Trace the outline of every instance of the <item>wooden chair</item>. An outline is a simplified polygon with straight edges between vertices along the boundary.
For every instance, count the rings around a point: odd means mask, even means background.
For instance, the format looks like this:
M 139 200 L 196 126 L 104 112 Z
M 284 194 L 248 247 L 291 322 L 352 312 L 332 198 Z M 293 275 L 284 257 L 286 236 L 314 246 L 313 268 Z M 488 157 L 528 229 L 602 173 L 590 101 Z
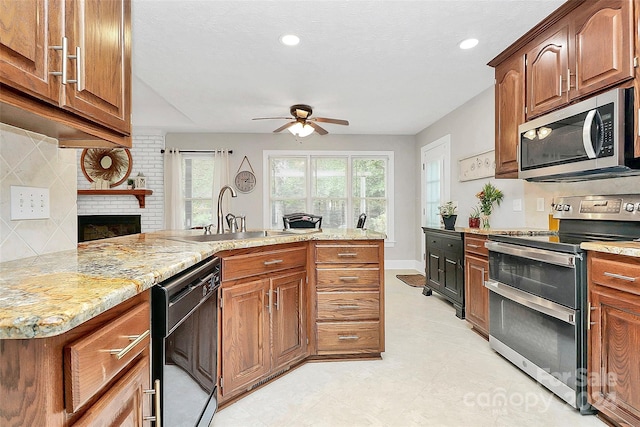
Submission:
M 366 221 L 367 216 L 366 213 L 363 213 L 359 215 L 359 216 L 356 228 L 363 229 Z
M 322 216 L 318 216 L 310 214 L 302 213 L 294 213 L 290 214 L 283 215 L 283 223 L 285 229 L 294 228 L 321 228 Z

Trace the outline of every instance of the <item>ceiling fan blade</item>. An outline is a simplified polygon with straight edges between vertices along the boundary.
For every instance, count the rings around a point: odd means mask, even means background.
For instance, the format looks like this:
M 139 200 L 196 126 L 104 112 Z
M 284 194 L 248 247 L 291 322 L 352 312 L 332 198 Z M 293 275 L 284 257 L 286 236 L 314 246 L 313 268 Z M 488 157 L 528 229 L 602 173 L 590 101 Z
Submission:
M 273 131 L 273 133 L 277 133 L 289 128 L 297 123 L 297 121 L 292 121 L 280 127 Z
M 253 118 L 252 120 L 269 120 L 276 119 L 289 120 L 293 119 L 290 117 L 261 117 L 257 118 Z
M 342 125 L 349 125 L 349 122 L 346 120 L 320 117 L 310 118 L 309 120 L 320 122 L 335 124 Z
M 326 130 L 315 123 L 311 121 L 307 121 L 306 125 L 307 124 L 314 128 L 317 133 L 321 135 L 325 135 L 328 134 L 328 130 L 327 132 Z

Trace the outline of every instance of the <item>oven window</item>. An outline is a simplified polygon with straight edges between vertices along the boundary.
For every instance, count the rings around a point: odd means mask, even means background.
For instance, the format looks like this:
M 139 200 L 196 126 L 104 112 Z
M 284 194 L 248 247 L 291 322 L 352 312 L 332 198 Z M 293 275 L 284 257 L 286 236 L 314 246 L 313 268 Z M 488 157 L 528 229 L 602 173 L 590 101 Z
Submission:
M 576 298 L 577 276 L 578 268 L 565 267 L 511 255 L 490 251 L 489 256 L 489 271 L 491 279 L 540 297 L 574 309 L 578 308 Z
M 490 331 L 491 335 L 542 369 L 546 371 L 573 389 L 576 389 L 576 369 L 577 363 L 576 330 L 575 326 L 531 309 L 490 291 Z

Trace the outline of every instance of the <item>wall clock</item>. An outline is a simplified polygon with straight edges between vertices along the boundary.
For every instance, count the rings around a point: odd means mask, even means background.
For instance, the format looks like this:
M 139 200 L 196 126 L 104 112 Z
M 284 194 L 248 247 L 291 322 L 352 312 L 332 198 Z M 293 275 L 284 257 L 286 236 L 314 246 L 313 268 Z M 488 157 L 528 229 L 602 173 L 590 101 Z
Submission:
M 257 182 L 255 174 L 247 157 L 248 156 L 244 156 L 243 160 L 240 165 L 235 177 L 235 186 L 237 190 L 243 193 L 248 193 L 254 190 Z M 245 170 L 241 171 L 242 165 L 246 161 L 251 170 Z
M 126 181 L 131 172 L 132 164 L 132 159 L 130 151 L 125 148 L 104 149 L 96 148 L 84 149 L 81 155 L 80 163 L 82 171 L 89 182 L 93 182 L 98 179 L 104 180 L 109 182 L 111 188 L 116 187 Z

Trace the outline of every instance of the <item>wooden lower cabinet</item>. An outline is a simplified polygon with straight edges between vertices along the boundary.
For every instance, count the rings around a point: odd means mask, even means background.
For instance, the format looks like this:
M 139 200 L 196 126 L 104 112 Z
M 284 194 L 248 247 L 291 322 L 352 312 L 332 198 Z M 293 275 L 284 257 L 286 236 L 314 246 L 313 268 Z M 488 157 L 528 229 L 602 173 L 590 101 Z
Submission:
M 4 427 L 33 426 L 61 427 L 72 426 L 110 426 L 121 425 L 142 426 L 144 417 L 151 416 L 151 395 L 143 392 L 152 388 L 150 382 L 150 341 L 148 335 L 150 328 L 149 292 L 146 291 L 63 334 L 47 338 L 0 340 L 0 425 Z M 120 359 L 106 351 L 114 348 L 123 349 L 130 341 L 128 336 L 141 337 L 138 343 L 122 354 Z
M 219 342 L 221 383 L 219 389 L 220 396 L 219 403 L 223 404 L 258 385 L 304 359 L 308 355 L 307 326 L 307 300 L 306 247 L 298 245 L 293 247 L 253 253 L 242 250 L 223 255 L 223 277 L 245 277 L 241 279 L 223 281 L 221 290 Z M 278 266 L 285 266 L 284 270 L 274 271 Z
M 622 426 L 640 426 L 640 258 L 589 252 L 588 259 L 590 325 L 589 332 L 588 380 L 589 403 L 616 423 Z
M 487 240 L 486 236 L 475 235 L 467 233 L 465 236 L 465 309 L 466 319 L 478 333 L 487 338 L 489 333 L 489 291 L 483 284 L 489 277 L 489 271 L 488 252 L 483 243 Z
M 315 340 L 316 356 L 327 358 L 356 357 L 379 357 L 385 347 L 384 324 L 384 249 L 382 241 L 332 241 L 315 243 L 316 291 L 314 296 L 315 320 Z

